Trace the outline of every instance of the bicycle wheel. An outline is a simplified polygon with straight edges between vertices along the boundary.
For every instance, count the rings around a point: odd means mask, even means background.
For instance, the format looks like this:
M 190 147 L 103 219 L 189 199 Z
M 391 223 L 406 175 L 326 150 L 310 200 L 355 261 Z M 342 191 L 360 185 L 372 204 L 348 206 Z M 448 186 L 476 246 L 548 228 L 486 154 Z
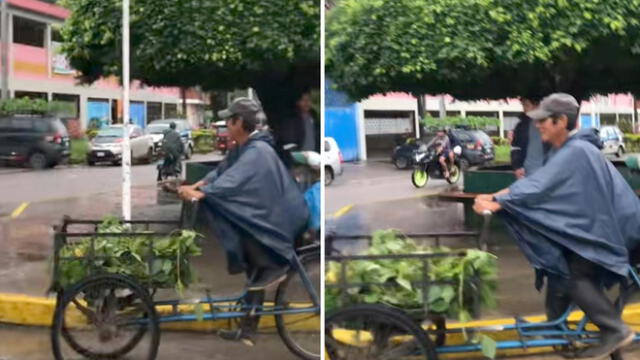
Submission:
M 278 333 L 289 350 L 301 359 L 310 360 L 320 359 L 321 354 L 320 311 L 304 313 L 292 315 L 276 315 L 275 317 Z M 279 286 L 276 293 L 276 308 L 282 310 L 303 307 L 312 307 L 313 303 L 310 295 L 304 286 L 301 275 L 293 268 L 286 279 Z M 320 262 L 320 252 L 304 254 L 299 260 L 319 298 L 320 296 L 321 267 Z
M 434 345 L 422 328 L 415 323 L 402 311 L 382 305 L 357 305 L 352 307 L 342 309 L 328 316 L 325 322 L 325 346 L 330 359 L 335 360 L 380 360 L 413 359 L 438 360 Z
M 97 276 L 83 281 L 64 293 L 57 303 L 51 330 L 52 351 L 56 360 L 75 359 L 79 355 L 91 359 L 119 359 L 125 356 L 129 359 L 152 360 L 156 358 L 160 336 L 157 315 L 151 298 L 147 292 L 136 283 L 123 276 L 110 274 Z

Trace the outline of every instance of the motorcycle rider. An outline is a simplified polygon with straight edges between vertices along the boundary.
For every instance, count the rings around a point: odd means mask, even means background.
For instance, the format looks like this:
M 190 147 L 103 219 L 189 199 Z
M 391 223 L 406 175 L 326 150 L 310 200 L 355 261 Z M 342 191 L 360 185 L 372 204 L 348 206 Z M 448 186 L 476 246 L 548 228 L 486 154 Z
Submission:
M 449 172 L 449 168 L 446 162 L 448 158 L 451 164 L 455 163 L 454 162 L 454 153 L 451 148 L 451 143 L 449 138 L 446 134 L 445 129 L 438 129 L 436 137 L 433 144 L 436 150 L 436 154 L 438 155 L 438 160 L 442 168 L 444 178 L 448 179 L 450 175 Z
M 162 145 L 162 150 L 164 154 L 164 160 L 162 166 L 163 168 L 162 173 L 169 175 L 177 175 L 181 170 L 181 160 L 184 149 L 180 134 L 176 130 L 176 122 L 171 122 L 168 129 L 164 131 L 164 135 Z M 158 181 L 162 181 L 160 172 L 158 175 Z

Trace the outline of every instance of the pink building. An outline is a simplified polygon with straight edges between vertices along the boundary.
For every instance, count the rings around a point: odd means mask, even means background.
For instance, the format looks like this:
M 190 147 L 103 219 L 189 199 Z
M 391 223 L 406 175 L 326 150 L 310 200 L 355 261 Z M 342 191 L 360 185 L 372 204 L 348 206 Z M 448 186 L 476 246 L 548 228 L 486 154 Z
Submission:
M 9 74 L 8 79 L 9 93 L 11 97 L 26 97 L 68 102 L 74 104 L 75 112 L 66 115 L 66 119 L 78 119 L 84 129 L 92 120 L 107 123 L 118 121 L 122 113 L 122 90 L 116 77 L 102 79 L 89 86 L 77 85 L 74 76 L 76 72 L 70 68 L 65 57 L 58 52 L 61 39 L 57 29 L 69 15 L 69 11 L 59 6 L 36 0 L 6 0 L 8 4 L 8 26 L 9 50 L 8 54 Z M 188 117 L 195 126 L 202 120 L 202 109 L 204 105 L 204 99 L 198 91 L 187 91 L 187 114 L 181 116 L 181 97 L 180 90 L 176 88 L 156 88 L 143 86 L 137 82 L 133 82 L 131 94 L 131 117 L 134 122 L 143 126 L 152 120 L 175 117 Z

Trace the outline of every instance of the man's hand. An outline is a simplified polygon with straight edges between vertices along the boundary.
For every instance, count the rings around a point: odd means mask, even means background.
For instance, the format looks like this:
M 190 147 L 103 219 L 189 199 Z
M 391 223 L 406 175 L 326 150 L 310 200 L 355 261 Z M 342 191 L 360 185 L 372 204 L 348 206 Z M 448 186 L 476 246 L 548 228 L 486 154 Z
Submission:
M 500 204 L 496 202 L 492 201 L 482 200 L 476 198 L 473 208 L 476 213 L 480 215 L 484 215 L 484 212 L 487 210 L 493 213 L 497 212 L 502 209 Z
M 183 186 L 179 187 L 178 192 L 179 197 L 187 201 L 198 201 L 202 199 L 205 195 L 204 193 L 200 191 L 195 189 L 195 184 L 192 186 Z
M 475 201 L 481 201 L 479 200 L 486 201 L 493 201 L 493 195 L 491 194 L 480 194 L 476 196 Z
M 523 168 L 519 168 L 514 171 L 514 173 L 517 179 L 521 179 L 525 177 L 525 169 Z

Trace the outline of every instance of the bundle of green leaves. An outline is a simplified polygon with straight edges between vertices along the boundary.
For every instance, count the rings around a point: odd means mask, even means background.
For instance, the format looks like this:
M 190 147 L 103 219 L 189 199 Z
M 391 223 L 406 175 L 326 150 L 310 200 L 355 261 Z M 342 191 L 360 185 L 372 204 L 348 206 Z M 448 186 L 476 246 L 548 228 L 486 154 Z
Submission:
M 58 274 L 59 285 L 65 287 L 78 282 L 96 272 L 105 272 L 129 276 L 144 284 L 150 281 L 155 288 L 175 288 L 178 293 L 182 294 L 183 288 L 196 281 L 196 274 L 189 261 L 189 257 L 201 255 L 201 249 L 196 242 L 200 234 L 190 230 L 177 230 L 166 237 L 160 239 L 157 235 L 149 236 L 142 235 L 134 236 L 110 236 L 102 234 L 132 232 L 129 228 L 117 219 L 112 217 L 106 217 L 99 226 L 96 235 L 91 238 L 81 238 L 62 247 L 59 252 L 59 257 L 68 259 L 60 259 Z M 94 242 L 92 255 L 92 241 Z
M 423 260 L 415 258 L 404 258 L 377 260 L 352 260 L 345 262 L 345 279 L 341 279 L 342 270 L 339 262 L 329 262 L 325 280 L 328 285 L 335 285 L 343 280 L 348 284 L 354 284 L 358 286 L 347 286 L 346 295 L 341 288 L 326 288 L 325 293 L 325 307 L 328 312 L 335 309 L 349 304 L 380 303 L 400 308 L 410 312 L 427 310 L 432 313 L 441 314 L 464 321 L 470 320 L 476 291 L 479 296 L 481 306 L 490 308 L 496 305 L 495 295 L 497 274 L 497 266 L 496 257 L 488 252 L 468 248 L 460 255 L 445 247 L 433 247 L 423 246 L 393 230 L 384 230 L 373 233 L 372 245 L 363 255 L 376 255 L 429 254 L 446 253 L 451 255 L 426 258 L 427 267 L 426 272 L 430 284 L 425 298 L 423 290 Z

